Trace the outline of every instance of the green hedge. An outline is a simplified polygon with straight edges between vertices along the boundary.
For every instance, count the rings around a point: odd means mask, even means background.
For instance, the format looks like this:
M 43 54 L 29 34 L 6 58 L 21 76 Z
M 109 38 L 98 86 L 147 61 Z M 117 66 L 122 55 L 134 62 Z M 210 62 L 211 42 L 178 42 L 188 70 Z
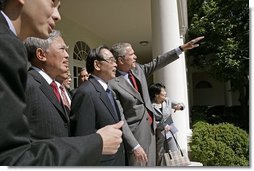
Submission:
M 200 121 L 193 125 L 193 132 L 192 139 L 190 144 L 191 150 L 190 156 L 193 161 L 197 161 L 201 162 L 205 166 L 249 166 L 249 138 L 247 132 L 231 124 L 226 123 L 216 124 L 212 125 L 205 122 Z

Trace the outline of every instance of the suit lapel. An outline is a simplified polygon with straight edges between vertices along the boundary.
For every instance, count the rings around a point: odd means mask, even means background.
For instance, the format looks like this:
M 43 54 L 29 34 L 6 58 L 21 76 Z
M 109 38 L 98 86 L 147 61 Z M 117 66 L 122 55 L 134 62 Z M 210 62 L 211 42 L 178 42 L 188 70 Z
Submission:
M 153 105 L 153 106 L 156 111 L 162 115 L 162 114 L 161 110 L 156 106 L 158 105 Z
M 155 115 L 159 118 L 163 119 L 163 114 L 158 106 L 154 103 L 152 105 L 155 111 L 154 115 Z
M 0 11 L 0 23 L 1 23 L 8 27 L 8 24 L 6 20 Z
M 162 113 L 171 113 L 171 111 L 169 111 L 169 107 L 167 106 L 165 100 L 162 104 Z M 170 103 L 170 105 L 171 105 L 171 104 Z
M 92 77 L 89 80 L 94 86 L 96 90 L 99 94 L 101 100 L 108 109 L 111 115 L 116 122 L 120 121 L 119 120 L 118 114 L 117 114 L 113 108 L 111 103 L 108 97 L 106 92 L 97 80 Z
M 140 84 L 141 82 L 140 77 L 141 77 L 139 73 L 138 74 L 138 69 L 134 69 L 136 70 L 132 70 L 130 71 L 134 74 L 133 75 L 136 79 L 137 82 L 138 80 Z
M 69 122 L 69 118 L 67 112 L 62 105 L 58 100 L 54 94 L 54 93 L 51 87 L 50 86 L 42 76 L 36 71 L 32 69 L 29 72 L 34 78 L 36 80 L 41 84 L 40 87 L 41 91 L 43 92 L 48 99 L 55 107 L 59 112 L 62 117 L 62 118 L 68 122 Z
M 143 101 L 142 97 L 141 97 L 140 93 L 137 92 L 133 86 L 131 86 L 123 76 L 118 76 L 120 77 L 116 77 L 115 79 L 118 83 L 118 86 L 122 88 L 127 92 L 131 94 L 131 95 L 135 97 L 141 101 Z
M 133 76 L 135 77 L 137 84 L 139 88 L 139 94 L 140 92 L 141 96 L 144 96 L 145 92 L 143 92 L 144 90 L 141 83 L 142 83 L 142 77 L 139 69 L 138 68 L 137 66 L 133 71 L 132 69 Z

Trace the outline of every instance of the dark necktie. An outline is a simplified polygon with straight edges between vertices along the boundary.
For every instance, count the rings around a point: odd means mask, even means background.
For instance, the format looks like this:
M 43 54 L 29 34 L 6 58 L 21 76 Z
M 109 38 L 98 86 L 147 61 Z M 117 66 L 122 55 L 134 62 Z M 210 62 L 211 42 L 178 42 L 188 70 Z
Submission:
M 58 90 L 57 83 L 56 85 L 55 81 L 51 81 L 53 82 L 49 85 L 53 88 L 54 93 L 60 103 L 61 100 L 60 97 L 61 99 L 60 94 Z
M 62 101 L 64 106 L 66 106 L 70 111 L 70 104 L 68 100 L 65 92 L 65 87 L 64 89 L 63 85 L 61 85 L 60 88 L 62 96 Z
M 128 72 L 128 77 L 134 88 L 139 92 L 139 91 L 136 80 L 131 71 Z
M 110 101 L 115 112 L 116 115 L 117 113 L 117 117 L 118 119 L 118 114 L 116 109 L 116 105 L 115 101 L 113 97 L 112 90 L 108 87 L 106 90 L 107 95 Z

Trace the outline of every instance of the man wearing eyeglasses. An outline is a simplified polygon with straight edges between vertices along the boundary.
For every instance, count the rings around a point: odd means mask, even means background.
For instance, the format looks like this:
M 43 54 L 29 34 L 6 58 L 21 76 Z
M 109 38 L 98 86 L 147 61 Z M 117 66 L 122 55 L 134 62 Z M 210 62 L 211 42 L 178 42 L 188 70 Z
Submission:
M 89 79 L 80 86 L 77 90 L 72 99 L 71 115 L 72 135 L 77 136 L 88 135 L 94 133 L 99 129 L 107 125 L 117 123 L 122 120 L 120 112 L 120 107 L 116 103 L 111 89 L 108 85 L 108 81 L 115 78 L 117 64 L 115 59 L 110 51 L 108 47 L 103 45 L 91 50 L 88 55 L 86 62 L 86 66 L 88 73 L 91 73 Z M 119 148 L 116 154 L 112 155 L 103 155 L 99 165 L 104 166 L 125 166 L 125 155 L 123 143 L 121 143 Z

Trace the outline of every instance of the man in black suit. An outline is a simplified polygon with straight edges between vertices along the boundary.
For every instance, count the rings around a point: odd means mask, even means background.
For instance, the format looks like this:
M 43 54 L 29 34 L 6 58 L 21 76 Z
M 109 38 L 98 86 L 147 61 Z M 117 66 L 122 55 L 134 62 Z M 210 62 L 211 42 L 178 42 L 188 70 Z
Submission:
M 49 38 L 45 40 L 40 38 L 30 37 L 26 39 L 25 44 L 28 54 L 28 59 L 32 65 L 28 72 L 28 77 L 26 90 L 27 106 L 24 113 L 27 117 L 29 124 L 29 129 L 31 133 L 31 137 L 36 140 L 41 139 L 45 139 L 59 137 L 66 137 L 70 136 L 70 132 L 69 111 L 64 105 L 62 96 L 60 95 L 59 86 L 55 80 L 57 76 L 67 73 L 68 69 L 68 60 L 69 56 L 67 52 L 68 47 L 66 45 L 59 31 L 54 30 L 49 36 Z M 98 160 L 101 154 L 96 152 L 95 155 L 87 156 L 86 162 L 80 164 L 82 165 L 96 165 Z M 83 146 L 83 144 L 77 144 L 77 146 Z M 51 86 L 54 82 L 55 87 Z M 93 140 L 91 140 L 92 145 L 93 144 Z
M 0 165 L 77 165 L 92 164 L 97 161 L 89 160 L 92 155 L 100 156 L 101 153 L 112 154 L 116 152 L 121 141 L 121 131 L 117 129 L 122 125 L 109 126 L 97 131 L 97 133 L 84 137 L 70 137 L 47 139 L 36 141 L 31 139 L 26 116 L 22 114 L 26 106 L 25 95 L 24 91 L 27 77 L 27 53 L 22 41 L 30 36 L 34 36 L 42 38 L 47 38 L 54 27 L 56 21 L 60 20 L 58 9 L 60 5 L 60 0 L 35 0 L 31 1 L 7 0 L 0 0 L 0 7 L 0 82 L 0 101 L 1 105 L 0 110 Z M 108 134 L 112 134 L 112 130 L 116 136 L 113 142 L 104 141 L 105 137 L 108 138 Z
M 86 64 L 88 72 L 91 73 L 89 79 L 80 86 L 76 92 L 72 100 L 72 106 L 71 110 L 72 122 L 74 126 L 73 132 L 75 136 L 86 135 L 92 134 L 102 127 L 119 122 L 121 119 L 121 115 L 118 107 L 115 100 L 113 98 L 112 90 L 108 86 L 107 82 L 115 77 L 116 67 L 116 62 L 114 57 L 110 51 L 107 47 L 103 45 L 91 50 L 88 54 Z M 125 158 L 123 142 L 115 155 L 104 155 L 101 160 L 100 165 L 107 166 L 125 166 Z
M 60 96 L 59 100 L 54 93 L 51 83 L 55 83 L 58 95 L 61 95 L 61 92 L 57 83 L 56 78 L 59 75 L 67 73 L 68 69 L 68 60 L 69 56 L 67 52 L 68 47 L 66 45 L 59 31 L 54 30 L 50 35 L 48 39 L 43 39 L 32 37 L 30 37 L 25 40 L 25 45 L 27 49 L 28 55 L 28 59 L 31 63 L 32 67 L 29 68 L 28 75 L 27 84 L 25 93 L 26 93 L 27 106 L 24 113 L 28 118 L 30 133 L 31 131 L 32 138 L 39 139 L 43 139 L 57 137 L 69 137 L 69 112 L 67 106 L 65 108 L 64 99 Z

